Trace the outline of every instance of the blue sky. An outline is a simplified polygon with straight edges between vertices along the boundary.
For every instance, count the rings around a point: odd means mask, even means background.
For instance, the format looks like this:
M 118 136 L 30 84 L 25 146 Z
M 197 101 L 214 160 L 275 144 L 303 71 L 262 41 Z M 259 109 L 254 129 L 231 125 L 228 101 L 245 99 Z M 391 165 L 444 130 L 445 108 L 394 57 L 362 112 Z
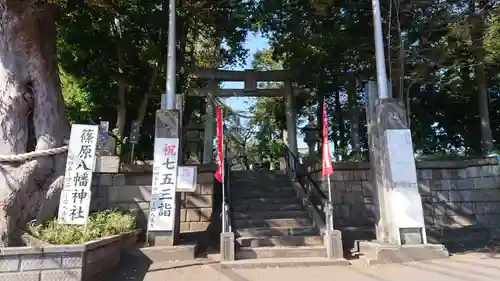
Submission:
M 255 33 L 248 32 L 245 44 L 245 48 L 249 50 L 249 53 L 245 63 L 245 67 L 236 67 L 230 69 L 237 70 L 241 70 L 253 68 L 251 67 L 252 62 L 254 53 L 260 50 L 266 49 L 269 47 L 268 40 L 263 37 L 261 33 Z M 238 110 L 247 110 L 251 102 L 252 98 L 240 97 L 233 98 L 224 99 L 233 109 Z M 222 84 L 222 88 L 242 89 L 244 87 L 243 82 L 226 82 Z
M 237 70 L 251 69 L 252 62 L 254 53 L 260 50 L 267 49 L 269 46 L 268 40 L 263 37 L 261 33 L 254 33 L 248 32 L 245 44 L 245 48 L 249 50 L 249 53 L 245 63 L 245 67 L 235 67 L 230 69 Z M 235 97 L 231 98 L 227 98 L 224 100 L 229 106 L 235 110 L 240 111 L 245 111 L 253 104 L 252 98 L 244 97 Z M 222 88 L 243 89 L 245 83 L 241 82 L 226 82 L 222 84 Z M 303 142 L 303 137 L 298 134 L 297 136 L 298 146 L 300 149 L 308 146 Z

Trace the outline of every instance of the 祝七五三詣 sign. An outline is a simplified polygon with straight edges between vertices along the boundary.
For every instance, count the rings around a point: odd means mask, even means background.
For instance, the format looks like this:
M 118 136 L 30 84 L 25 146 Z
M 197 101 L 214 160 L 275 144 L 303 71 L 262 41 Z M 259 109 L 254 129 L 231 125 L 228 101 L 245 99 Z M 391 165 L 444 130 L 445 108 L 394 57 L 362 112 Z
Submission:
M 179 138 L 156 138 L 154 145 L 154 156 L 153 173 L 151 197 L 149 218 L 148 223 L 148 231 L 172 231 L 174 223 L 175 201 L 178 167 Z
M 58 216 L 58 221 L 62 223 L 84 225 L 87 223 L 89 211 L 91 196 L 92 173 L 95 165 L 96 157 L 96 149 L 98 137 L 99 127 L 94 125 L 88 125 L 76 124 L 71 127 L 70 141 L 68 148 L 68 152 L 64 182 L 64 186 L 61 195 Z

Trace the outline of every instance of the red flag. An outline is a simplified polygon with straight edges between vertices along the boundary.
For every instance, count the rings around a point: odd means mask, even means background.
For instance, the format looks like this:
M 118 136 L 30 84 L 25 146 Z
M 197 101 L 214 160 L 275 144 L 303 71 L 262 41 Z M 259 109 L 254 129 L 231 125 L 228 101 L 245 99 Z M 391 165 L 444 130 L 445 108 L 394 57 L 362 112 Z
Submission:
M 222 183 L 223 183 L 224 179 L 223 175 L 224 175 L 223 151 L 223 126 L 222 113 L 221 108 L 217 107 L 216 110 L 216 126 L 217 148 L 217 161 L 218 167 L 214 175 L 217 180 Z
M 332 165 L 332 159 L 330 151 L 329 143 L 328 138 L 328 127 L 327 112 L 326 103 L 323 103 L 323 120 L 322 147 L 322 176 L 328 176 L 334 173 L 334 171 Z

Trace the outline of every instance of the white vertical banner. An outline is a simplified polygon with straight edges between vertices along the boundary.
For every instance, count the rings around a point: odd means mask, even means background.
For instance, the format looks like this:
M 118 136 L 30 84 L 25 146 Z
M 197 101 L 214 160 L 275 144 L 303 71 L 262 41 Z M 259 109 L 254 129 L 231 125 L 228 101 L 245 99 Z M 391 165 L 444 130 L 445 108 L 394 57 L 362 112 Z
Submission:
M 86 125 L 76 124 L 71 126 L 71 132 L 70 137 L 64 182 L 64 186 L 61 195 L 58 216 L 58 221 L 62 223 L 69 224 L 85 225 L 87 223 L 90 205 L 91 195 L 92 173 L 94 169 L 96 161 L 96 151 L 99 132 L 99 126 L 95 125 Z
M 151 197 L 149 218 L 148 223 L 148 231 L 171 231 L 174 229 L 176 185 L 177 185 L 178 162 L 179 142 L 179 138 L 156 138 L 154 144 L 154 156 L 153 173 Z

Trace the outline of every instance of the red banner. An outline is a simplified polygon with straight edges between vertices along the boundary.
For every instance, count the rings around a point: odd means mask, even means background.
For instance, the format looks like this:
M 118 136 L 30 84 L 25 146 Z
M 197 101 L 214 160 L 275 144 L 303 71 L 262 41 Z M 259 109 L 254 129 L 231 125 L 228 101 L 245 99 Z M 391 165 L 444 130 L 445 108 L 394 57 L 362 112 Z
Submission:
M 224 174 L 223 151 L 223 125 L 222 112 L 221 108 L 217 107 L 216 110 L 216 127 L 217 149 L 217 163 L 218 167 L 214 175 L 217 180 L 222 183 L 223 183 L 224 179 Z
M 328 136 L 328 127 L 327 110 L 326 103 L 324 103 L 323 106 L 323 120 L 322 147 L 322 176 L 328 176 L 334 173 L 334 171 L 332 165 L 332 159 L 329 145 Z

